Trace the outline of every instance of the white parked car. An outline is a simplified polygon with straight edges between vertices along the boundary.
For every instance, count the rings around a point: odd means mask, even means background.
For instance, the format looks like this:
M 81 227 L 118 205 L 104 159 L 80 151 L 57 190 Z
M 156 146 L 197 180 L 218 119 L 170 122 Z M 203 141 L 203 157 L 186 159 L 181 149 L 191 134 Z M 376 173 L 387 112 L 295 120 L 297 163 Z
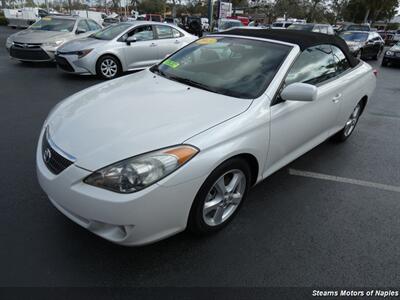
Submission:
M 38 178 L 41 186 L 55 206 L 69 218 L 94 233 L 112 242 L 124 245 L 140 245 L 163 239 L 186 229 L 203 234 L 215 232 L 232 220 L 245 200 L 251 187 L 330 137 L 342 142 L 351 135 L 375 87 L 376 79 L 371 66 L 351 56 L 344 41 L 337 37 L 315 33 L 271 30 L 234 29 L 225 33 L 215 34 L 195 41 L 149 69 L 88 88 L 64 100 L 54 108 L 45 121 L 39 140 L 36 157 Z

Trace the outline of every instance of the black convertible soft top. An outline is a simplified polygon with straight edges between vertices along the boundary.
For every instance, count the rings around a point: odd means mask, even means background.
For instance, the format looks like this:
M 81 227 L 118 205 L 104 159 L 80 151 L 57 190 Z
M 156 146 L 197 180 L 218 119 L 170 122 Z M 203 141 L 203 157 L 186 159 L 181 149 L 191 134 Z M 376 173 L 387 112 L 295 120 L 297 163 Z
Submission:
M 319 45 L 323 44 L 327 44 L 334 45 L 341 49 L 349 61 L 351 68 L 359 64 L 359 60 L 353 56 L 350 52 L 348 47 L 345 41 L 338 36 L 319 33 L 298 30 L 276 29 L 245 29 L 236 28 L 223 32 L 217 33 L 215 34 L 222 35 L 230 35 L 247 36 L 281 41 L 298 45 L 302 51 L 310 47 Z

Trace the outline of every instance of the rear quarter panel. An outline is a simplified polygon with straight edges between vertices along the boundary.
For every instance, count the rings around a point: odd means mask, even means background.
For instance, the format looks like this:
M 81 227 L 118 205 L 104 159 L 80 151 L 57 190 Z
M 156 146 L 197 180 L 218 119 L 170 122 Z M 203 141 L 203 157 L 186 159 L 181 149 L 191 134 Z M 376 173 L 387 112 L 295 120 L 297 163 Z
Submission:
M 342 91 L 343 97 L 341 103 L 339 116 L 338 121 L 338 126 L 337 130 L 340 130 L 344 126 L 350 115 L 359 101 L 365 97 L 369 100 L 376 86 L 376 78 L 373 72 L 373 68 L 368 64 L 362 61 L 358 66 L 348 73 L 340 78 L 340 81 L 343 81 L 344 85 L 344 90 Z

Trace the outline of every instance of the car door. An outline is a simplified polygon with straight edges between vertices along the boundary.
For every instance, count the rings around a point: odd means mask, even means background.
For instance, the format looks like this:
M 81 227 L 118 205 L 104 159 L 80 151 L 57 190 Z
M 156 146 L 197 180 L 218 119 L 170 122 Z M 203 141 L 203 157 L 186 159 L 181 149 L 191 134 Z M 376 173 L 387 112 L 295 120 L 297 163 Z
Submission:
M 158 46 L 157 51 L 158 49 L 158 57 L 160 60 L 184 46 L 183 41 L 183 34 L 179 31 L 171 26 L 165 25 L 156 25 L 154 26 L 156 34 Z
M 284 101 L 280 99 L 279 94 L 272 102 L 271 110 L 270 137 L 270 145 L 268 158 L 266 168 L 273 171 L 280 168 L 328 138 L 337 123 L 338 114 L 340 110 L 339 105 L 342 95 L 334 79 L 336 72 L 336 66 L 330 45 L 319 45 L 304 50 L 297 59 L 289 71 L 283 85 L 286 86 L 292 83 L 299 82 L 311 84 L 316 86 L 318 90 L 317 98 L 314 102 Z
M 158 46 L 154 33 L 152 25 L 143 25 L 136 27 L 120 38 L 124 41 L 129 37 L 136 37 L 136 42 L 127 43 L 123 50 L 127 67 L 129 70 L 145 68 L 154 64 L 158 62 L 159 58 L 157 47 Z
M 348 60 L 342 50 L 337 47 L 332 45 L 331 47 L 335 61 L 336 69 L 335 84 L 340 93 L 341 96 L 337 104 L 339 104 L 339 114 L 336 123 L 330 134 L 333 134 L 342 129 L 345 123 L 348 119 L 354 108 L 359 100 L 354 94 L 354 91 L 358 89 L 354 85 L 354 75 L 351 71 L 352 69 Z

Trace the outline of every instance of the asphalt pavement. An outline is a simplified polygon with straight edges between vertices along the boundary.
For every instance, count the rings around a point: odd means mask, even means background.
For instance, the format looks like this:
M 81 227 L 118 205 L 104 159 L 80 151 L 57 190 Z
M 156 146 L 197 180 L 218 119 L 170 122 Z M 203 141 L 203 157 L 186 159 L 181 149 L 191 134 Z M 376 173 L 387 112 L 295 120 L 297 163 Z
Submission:
M 341 286 L 398 286 L 400 281 L 400 193 L 376 187 L 373 183 L 396 187 L 400 186 L 400 68 L 380 68 L 380 62 L 370 61 L 379 71 L 377 88 L 352 137 L 344 144 L 324 143 L 276 173 L 253 189 L 239 215 L 226 229 L 211 237 L 201 238 L 182 233 L 168 239 L 145 247 L 131 248 L 114 245 L 94 235 L 70 221 L 52 206 L 37 183 L 35 168 L 35 149 L 41 126 L 51 108 L 63 98 L 99 82 L 98 78 L 74 76 L 62 73 L 51 64 L 27 65 L 9 59 L 4 46 L 6 37 L 16 30 L 0 26 L 0 171 L 0 286 L 232 286 L 293 287 L 314 286 L 318 287 Z M 304 171 L 333 177 L 311 178 Z M 351 180 L 359 180 L 367 184 L 360 185 Z M 291 169 L 301 172 L 290 174 Z

